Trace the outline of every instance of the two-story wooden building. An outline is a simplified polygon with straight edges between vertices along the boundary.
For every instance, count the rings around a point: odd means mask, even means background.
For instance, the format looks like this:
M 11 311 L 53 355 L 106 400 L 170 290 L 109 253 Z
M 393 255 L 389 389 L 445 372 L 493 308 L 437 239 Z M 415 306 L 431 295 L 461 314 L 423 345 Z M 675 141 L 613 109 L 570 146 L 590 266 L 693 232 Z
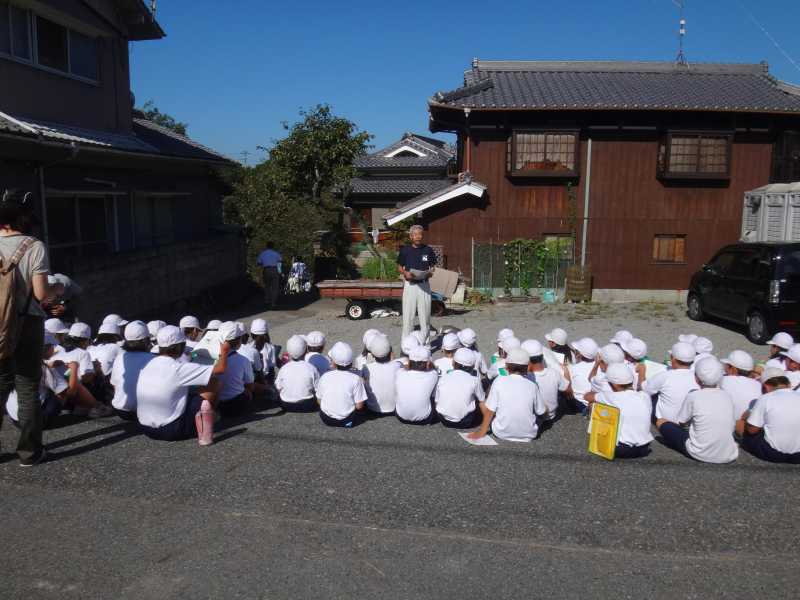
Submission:
M 800 89 L 771 77 L 766 64 L 681 64 L 652 62 L 567 62 L 477 61 L 465 72 L 462 86 L 450 92 L 435 94 L 429 101 L 430 131 L 456 133 L 459 170 L 472 175 L 462 182 L 414 199 L 386 215 L 389 224 L 410 217 L 419 219 L 428 230 L 427 240 L 443 246 L 448 268 L 472 273 L 471 243 L 565 235 L 577 227 L 577 253 L 592 269 L 596 298 L 679 297 L 693 272 L 720 246 L 739 239 L 744 192 L 770 182 L 800 180 Z M 572 203 L 567 184 L 573 187 Z
M 226 189 L 218 173 L 234 164 L 227 157 L 147 120 L 133 109 L 128 56 L 130 42 L 161 39 L 165 34 L 143 0 L 1 0 L 0 7 L 0 188 L 30 191 L 43 225 L 41 234 L 49 246 L 53 269 L 71 275 L 84 289 L 82 317 L 91 320 L 106 312 L 142 315 L 243 275 L 243 258 L 238 237 L 222 231 L 221 198 Z

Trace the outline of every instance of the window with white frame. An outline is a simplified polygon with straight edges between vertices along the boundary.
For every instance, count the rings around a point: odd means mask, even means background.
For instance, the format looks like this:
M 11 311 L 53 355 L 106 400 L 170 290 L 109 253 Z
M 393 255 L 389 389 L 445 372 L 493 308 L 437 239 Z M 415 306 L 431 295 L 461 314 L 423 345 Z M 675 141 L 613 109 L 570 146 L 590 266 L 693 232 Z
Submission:
M 98 44 L 97 39 L 79 32 L 7 2 L 0 1 L 0 54 L 32 63 L 39 66 L 93 82 L 99 80 L 98 63 Z

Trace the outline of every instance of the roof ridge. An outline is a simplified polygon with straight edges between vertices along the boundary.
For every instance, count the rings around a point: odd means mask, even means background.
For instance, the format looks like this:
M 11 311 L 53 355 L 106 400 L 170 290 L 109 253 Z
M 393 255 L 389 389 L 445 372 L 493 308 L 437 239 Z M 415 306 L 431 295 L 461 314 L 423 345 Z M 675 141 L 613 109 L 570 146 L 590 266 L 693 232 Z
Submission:
M 691 63 L 685 67 L 674 62 L 660 61 L 538 61 L 520 60 L 485 60 L 473 59 L 472 66 L 472 72 L 489 71 L 533 71 L 546 72 L 561 71 L 584 72 L 632 72 L 655 73 L 671 73 L 680 72 L 710 74 L 753 75 L 765 75 L 769 73 L 768 63 L 764 62 L 755 64 L 749 63 Z

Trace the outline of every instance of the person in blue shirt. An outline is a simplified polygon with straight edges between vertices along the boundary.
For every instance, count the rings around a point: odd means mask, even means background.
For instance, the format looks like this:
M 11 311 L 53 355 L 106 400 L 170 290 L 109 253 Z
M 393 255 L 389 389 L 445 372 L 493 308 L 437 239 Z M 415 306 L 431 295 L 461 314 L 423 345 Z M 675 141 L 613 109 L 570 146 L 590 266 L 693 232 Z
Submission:
M 399 252 L 397 261 L 400 272 L 404 280 L 404 288 L 402 300 L 403 339 L 413 331 L 415 315 L 418 315 L 420 330 L 427 340 L 428 336 L 431 310 L 431 289 L 428 281 L 433 274 L 436 262 L 436 258 L 433 248 L 423 243 L 423 228 L 419 225 L 413 225 L 408 232 L 412 244 L 403 246 Z
M 281 269 L 282 257 L 274 248 L 273 242 L 269 241 L 266 245 L 266 249 L 259 255 L 257 263 L 262 269 L 266 305 L 268 310 L 276 307 L 280 289 Z

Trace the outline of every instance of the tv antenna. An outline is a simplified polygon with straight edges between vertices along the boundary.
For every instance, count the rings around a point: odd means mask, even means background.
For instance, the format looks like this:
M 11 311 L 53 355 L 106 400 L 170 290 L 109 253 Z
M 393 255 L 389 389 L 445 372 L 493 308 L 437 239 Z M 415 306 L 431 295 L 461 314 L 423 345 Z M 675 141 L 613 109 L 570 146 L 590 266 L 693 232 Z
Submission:
M 251 152 L 244 150 L 239 154 L 243 157 L 243 161 L 244 165 L 248 165 L 248 158 L 251 154 Z
M 684 17 L 685 0 L 671 0 L 679 9 L 680 18 L 679 23 L 679 50 L 676 59 L 676 65 L 684 67 L 688 66 L 688 61 L 686 58 L 684 51 L 684 40 L 686 33 L 686 21 Z

